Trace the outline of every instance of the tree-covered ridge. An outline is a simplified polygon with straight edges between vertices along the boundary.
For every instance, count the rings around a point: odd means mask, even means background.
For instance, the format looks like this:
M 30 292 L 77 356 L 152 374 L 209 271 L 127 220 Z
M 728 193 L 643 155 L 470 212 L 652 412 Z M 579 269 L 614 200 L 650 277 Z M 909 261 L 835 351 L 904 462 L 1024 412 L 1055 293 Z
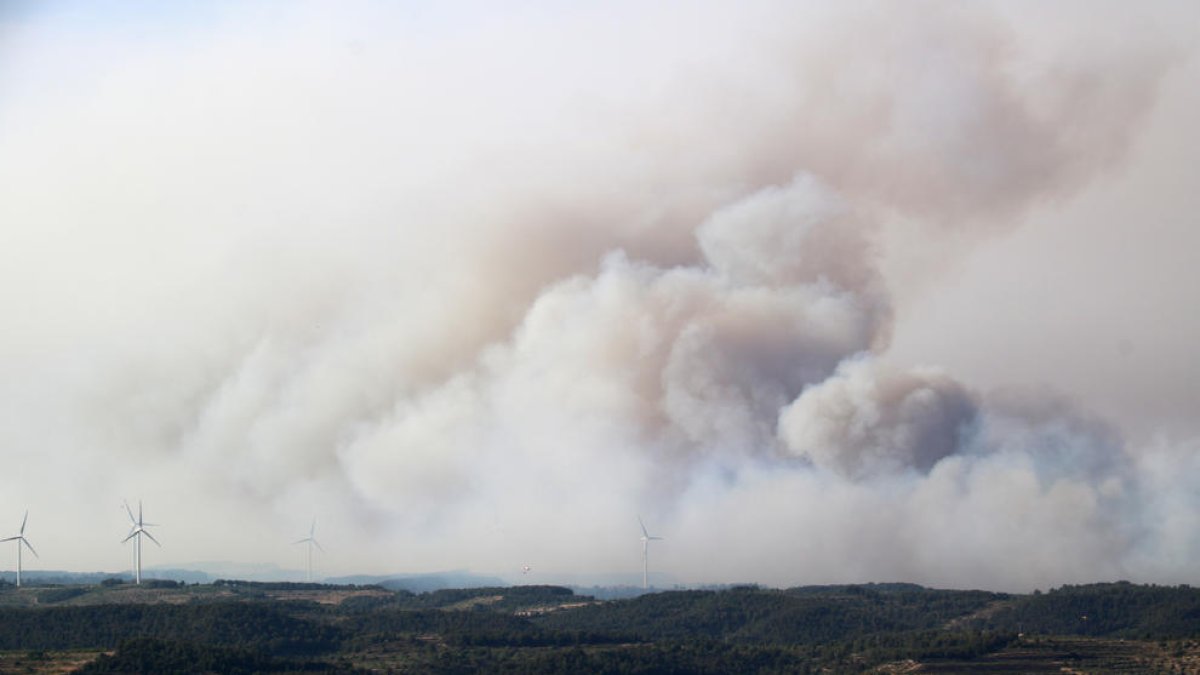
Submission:
M 122 642 L 114 654 L 105 654 L 74 672 L 91 675 L 114 673 L 219 673 L 227 675 L 250 675 L 258 673 L 302 673 L 309 672 L 332 673 L 351 673 L 362 672 L 345 663 L 333 663 L 311 660 L 282 659 L 244 648 L 227 647 L 142 637 Z
M 31 597 L 67 603 L 59 606 L 0 607 L 0 651 L 33 654 L 40 650 L 116 650 L 114 655 L 95 661 L 90 672 L 242 672 L 374 670 L 423 673 L 512 672 L 691 672 L 863 672 L 884 664 L 939 663 L 940 672 L 967 672 L 994 662 L 1003 670 L 1024 661 L 1071 666 L 1071 659 L 1090 650 L 1093 663 L 1173 663 L 1174 658 L 1200 657 L 1200 590 L 1121 584 L 1064 587 L 1044 594 L 1023 595 L 927 589 L 903 584 L 808 587 L 781 590 L 752 587 L 648 594 L 635 599 L 600 602 L 556 586 L 501 587 L 416 593 L 351 588 L 269 588 L 224 584 L 221 596 L 204 587 L 170 588 L 171 602 L 78 604 L 79 592 L 110 598 L 109 589 L 47 588 L 21 590 Z
M 182 605 L 154 604 L 136 605 L 132 604 L 37 608 L 0 608 L 0 650 L 37 649 L 113 648 L 123 641 L 139 637 L 152 637 L 176 641 L 251 648 L 277 654 L 319 653 L 336 649 L 341 637 L 339 631 L 327 625 L 297 617 L 286 606 L 259 603 L 226 602 Z
M 1172 587 L 1118 582 L 1075 586 L 1069 585 L 1046 592 L 1021 597 L 1019 601 L 985 619 L 974 622 L 976 627 L 1044 634 L 1097 636 L 1144 639 L 1171 639 L 1190 638 L 1200 635 L 1200 589 L 1184 586 Z
M 360 585 L 350 584 L 333 584 L 310 582 L 266 582 L 218 579 L 211 584 L 215 587 L 223 587 L 238 591 L 329 591 L 352 590 L 385 590 L 381 586 L 373 584 Z
M 918 587 L 880 590 L 873 587 L 839 586 L 824 588 L 804 588 L 781 591 L 749 587 L 720 591 L 678 591 L 645 595 L 635 599 L 590 606 L 550 614 L 538 619 L 539 625 L 553 629 L 597 632 L 618 631 L 647 640 L 690 637 L 717 638 L 733 642 L 795 644 L 833 641 L 879 633 L 937 629 L 954 618 L 967 615 L 1008 596 L 978 591 L 938 591 Z
M 487 606 L 494 611 L 507 612 L 525 608 L 546 605 L 554 605 L 592 599 L 587 596 L 577 596 L 570 588 L 548 585 L 528 585 L 508 587 L 488 587 L 465 589 L 444 589 L 418 594 L 402 591 L 397 592 L 398 605 L 409 608 L 445 608 L 458 606 L 466 603 L 472 606 L 476 604 Z

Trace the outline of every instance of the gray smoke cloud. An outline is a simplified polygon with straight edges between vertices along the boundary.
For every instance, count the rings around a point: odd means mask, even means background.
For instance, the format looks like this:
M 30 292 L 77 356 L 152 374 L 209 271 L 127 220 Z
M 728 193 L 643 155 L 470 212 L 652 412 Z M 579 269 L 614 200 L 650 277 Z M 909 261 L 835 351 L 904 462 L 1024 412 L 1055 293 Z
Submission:
M 851 478 L 910 469 L 926 472 L 943 459 L 959 452 L 964 446 L 967 435 L 979 417 L 979 404 L 963 386 L 942 373 L 917 370 L 897 373 L 878 373 L 871 359 L 844 360 L 836 374 L 807 389 L 780 414 L 780 433 L 789 449 L 819 466 Z
M 167 16 L 175 43 L 140 34 L 127 52 L 71 21 L 6 17 L 3 78 L 15 95 L 0 113 L 0 211 L 9 243 L 0 254 L 0 306 L 11 320 L 0 359 L 0 442 L 19 471 L 0 477 L 3 492 L 44 519 L 48 567 L 119 567 L 120 497 L 143 495 L 167 525 L 165 562 L 218 558 L 290 561 L 287 544 L 316 515 L 330 570 L 399 572 L 458 567 L 504 572 L 530 563 L 550 581 L 637 569 L 636 514 L 667 537 L 654 561 L 680 581 L 754 581 L 777 584 L 888 580 L 1013 589 L 1095 579 L 1187 580 L 1200 540 L 1191 481 L 1169 467 L 1195 464 L 1194 442 L 1163 438 L 1137 445 L 1064 393 L 975 387 L 942 368 L 901 362 L 890 354 L 909 298 L 897 269 L 919 263 L 948 278 L 978 248 L 1081 195 L 1126 165 L 1171 73 L 1189 66 L 1171 7 L 1154 14 L 1164 25 L 1116 40 L 1129 18 L 1110 6 L 1087 32 L 1047 36 L 1038 10 L 934 3 L 803 8 L 767 2 L 737 8 L 697 4 L 684 31 L 671 11 L 615 6 L 608 15 L 548 6 L 528 16 L 463 5 L 412 14 L 369 6 L 293 8 L 274 18 L 223 6 L 199 29 L 184 31 Z M 72 54 L 104 58 L 42 62 L 35 57 L 83 32 Z M 32 83 L 67 73 L 73 86 L 54 92 Z M 956 254 L 931 264 L 925 249 Z

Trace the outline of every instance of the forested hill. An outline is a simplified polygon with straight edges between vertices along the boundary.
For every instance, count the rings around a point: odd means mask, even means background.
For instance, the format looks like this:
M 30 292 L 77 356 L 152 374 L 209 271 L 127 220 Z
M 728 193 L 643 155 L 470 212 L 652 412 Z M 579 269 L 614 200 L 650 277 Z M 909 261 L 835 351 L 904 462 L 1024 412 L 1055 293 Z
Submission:
M 904 584 L 821 586 L 781 590 L 750 587 L 653 593 L 629 600 L 599 601 L 553 585 L 441 590 L 429 593 L 393 592 L 374 586 L 222 582 L 213 585 L 124 588 L 119 586 L 15 588 L 0 584 L 0 674 L 10 657 L 24 669 L 38 671 L 34 656 L 92 649 L 91 656 L 71 656 L 94 672 L 193 672 L 196 668 L 234 672 L 391 670 L 397 672 L 462 672 L 508 670 L 534 673 L 580 671 L 637 672 L 856 672 L 892 664 L 939 663 L 940 672 L 971 672 L 991 663 L 1002 670 L 1008 654 L 1028 672 L 1041 672 L 1029 664 L 1084 666 L 1120 663 L 1139 671 L 1200 666 L 1200 591 L 1187 587 L 1146 586 L 1123 583 L 1071 586 L 1028 595 L 930 589 Z
M 1119 582 L 1110 584 L 1066 586 L 1043 593 L 1021 596 L 1010 606 L 1003 607 L 988 617 L 971 622 L 972 627 L 1042 634 L 1099 636 L 1142 639 L 1174 639 L 1200 636 L 1200 589 L 1184 586 L 1148 586 Z
M 748 587 L 719 591 L 678 591 L 645 595 L 635 599 L 581 607 L 572 611 L 551 613 L 538 621 L 542 626 L 558 630 L 583 630 L 593 632 L 621 632 L 649 640 L 669 638 L 702 637 L 750 643 L 818 643 L 877 633 L 939 629 L 955 618 L 967 616 L 1010 596 L 982 591 L 943 591 L 905 585 L 897 587 L 868 585 L 860 586 L 806 587 L 780 591 Z
M 870 634 L 945 628 L 1066 635 L 1081 635 L 1147 639 L 1169 639 L 1200 636 L 1200 589 L 1119 582 L 1065 587 L 1027 595 L 930 589 L 909 585 L 864 585 L 804 587 L 782 590 L 739 588 L 723 591 L 679 591 L 651 594 L 630 600 L 591 605 L 568 612 L 553 613 L 538 620 L 541 626 L 561 630 L 622 631 L 648 639 L 705 636 L 736 641 L 779 643 L 809 643 Z

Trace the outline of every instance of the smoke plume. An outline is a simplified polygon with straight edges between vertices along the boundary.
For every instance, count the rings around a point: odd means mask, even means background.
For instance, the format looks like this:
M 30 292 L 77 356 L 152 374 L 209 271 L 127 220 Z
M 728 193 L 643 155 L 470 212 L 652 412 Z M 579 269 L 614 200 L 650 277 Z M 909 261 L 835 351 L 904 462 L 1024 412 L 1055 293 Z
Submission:
M 295 7 L 276 17 L 224 5 L 189 30 L 162 16 L 175 40 L 107 25 L 99 34 L 60 16 L 2 18 L 10 99 L 0 110 L 0 211 L 7 243 L 0 254 L 0 306 L 12 325 L 0 342 L 0 439 L 14 467 L 0 486 L 46 522 L 47 566 L 119 568 L 120 498 L 143 496 L 161 531 L 167 563 L 227 556 L 289 563 L 287 544 L 316 515 L 329 571 L 397 572 L 466 567 L 500 574 L 527 563 L 551 580 L 583 580 L 638 567 L 636 515 L 665 537 L 652 566 L 679 582 L 750 581 L 777 584 L 886 580 L 1011 589 L 1096 579 L 1187 580 L 1200 542 L 1191 481 L 1168 467 L 1195 464 L 1194 442 L 1138 443 L 1044 380 L 995 391 L 889 355 L 905 309 L 894 272 L 914 250 L 954 251 L 925 272 L 945 280 L 977 250 L 1121 174 L 1172 73 L 1189 67 L 1165 9 L 1153 31 L 1120 39 L 1121 11 L 1079 7 L 1068 18 L 1097 25 L 1046 39 L 1036 10 L 931 2 L 823 8 L 765 2 L 651 10 L 618 3 L 607 15 L 553 6 L 505 15 L 467 4 L 435 11 Z M 77 35 L 70 61 L 37 59 Z

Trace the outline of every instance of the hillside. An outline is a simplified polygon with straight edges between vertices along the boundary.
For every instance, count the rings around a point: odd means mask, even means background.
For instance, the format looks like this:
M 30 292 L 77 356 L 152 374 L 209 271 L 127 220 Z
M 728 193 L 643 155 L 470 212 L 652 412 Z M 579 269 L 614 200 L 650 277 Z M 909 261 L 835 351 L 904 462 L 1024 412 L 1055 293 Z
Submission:
M 745 587 L 716 591 L 676 591 L 650 594 L 631 600 L 599 601 L 556 586 L 491 587 L 415 593 L 364 586 L 220 581 L 209 585 L 22 587 L 0 586 L 0 672 L 213 672 L 354 672 L 358 669 L 446 673 L 507 670 L 534 673 L 569 672 L 988 672 L 1060 672 L 1063 667 L 1086 667 L 1090 672 L 1193 671 L 1200 655 L 1200 592 L 1187 587 L 1142 586 L 1125 583 L 1065 587 L 1031 595 L 929 589 L 908 585 L 822 586 L 781 590 Z

